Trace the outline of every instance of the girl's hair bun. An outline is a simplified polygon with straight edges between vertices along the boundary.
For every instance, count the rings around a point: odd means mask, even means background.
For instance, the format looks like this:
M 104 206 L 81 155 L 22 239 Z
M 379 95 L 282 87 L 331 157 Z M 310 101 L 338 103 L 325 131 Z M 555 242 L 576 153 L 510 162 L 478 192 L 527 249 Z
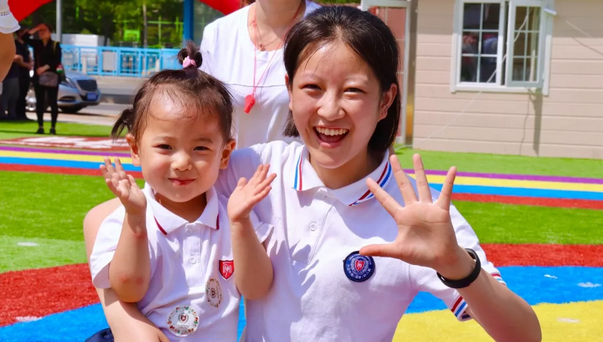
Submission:
M 187 57 L 192 61 L 194 61 L 194 66 L 192 63 L 187 67 L 194 68 L 199 68 L 202 64 L 202 57 L 201 53 L 198 47 L 190 40 L 186 42 L 186 43 L 184 48 L 179 51 L 178 56 L 179 63 L 182 65 L 184 61 Z

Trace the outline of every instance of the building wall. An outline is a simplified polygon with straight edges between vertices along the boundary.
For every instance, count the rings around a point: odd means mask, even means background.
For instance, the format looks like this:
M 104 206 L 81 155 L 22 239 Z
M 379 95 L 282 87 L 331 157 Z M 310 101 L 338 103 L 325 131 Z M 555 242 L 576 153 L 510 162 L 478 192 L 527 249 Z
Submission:
M 550 76 L 550 90 L 548 96 L 524 94 L 463 92 L 450 93 L 454 0 L 419 0 L 417 35 L 416 86 L 413 146 L 418 149 L 528 155 L 533 156 L 554 156 L 603 159 L 603 0 L 556 0 L 555 9 L 558 14 L 554 19 Z

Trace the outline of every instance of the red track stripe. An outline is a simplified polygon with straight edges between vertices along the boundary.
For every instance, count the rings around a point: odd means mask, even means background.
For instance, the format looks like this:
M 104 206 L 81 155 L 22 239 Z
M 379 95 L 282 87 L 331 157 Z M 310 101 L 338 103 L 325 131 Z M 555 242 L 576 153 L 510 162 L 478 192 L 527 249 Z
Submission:
M 59 267 L 10 272 L 0 274 L 0 287 L 2 291 L 2 301 L 0 301 L 0 326 L 16 323 L 16 317 L 35 316 L 40 317 L 55 313 L 74 309 L 93 304 L 99 301 L 91 282 L 90 274 L 87 264 L 78 264 Z
M 495 266 L 572 266 L 603 267 L 603 245 L 567 245 L 545 244 L 483 244 L 482 246 L 486 253 L 489 261 L 493 262 Z
M 513 196 L 491 195 L 471 194 L 453 193 L 452 198 L 453 200 L 462 201 L 481 202 L 485 203 L 490 202 L 509 204 L 520 205 L 543 206 L 551 207 L 570 208 L 578 208 L 603 210 L 603 201 L 593 200 L 569 199 L 543 198 Z
M 64 167 L 46 166 L 28 165 L 6 164 L 0 164 L 0 171 L 14 171 L 27 172 L 46 173 L 68 175 L 78 175 L 97 176 L 101 176 L 100 170 L 79 168 Z M 137 178 L 142 178 L 142 173 L 138 171 L 129 171 L 128 173 Z
M 0 287 L 2 291 L 3 299 L 0 303 L 0 326 L 15 323 L 16 317 L 33 316 L 40 317 L 97 303 L 98 299 L 96 293 L 93 289 L 87 264 L 78 264 L 59 267 L 9 272 L 0 274 Z M 509 244 L 483 244 L 482 246 L 486 252 L 490 261 L 497 266 L 572 266 L 603 267 L 603 245 L 569 245 Z

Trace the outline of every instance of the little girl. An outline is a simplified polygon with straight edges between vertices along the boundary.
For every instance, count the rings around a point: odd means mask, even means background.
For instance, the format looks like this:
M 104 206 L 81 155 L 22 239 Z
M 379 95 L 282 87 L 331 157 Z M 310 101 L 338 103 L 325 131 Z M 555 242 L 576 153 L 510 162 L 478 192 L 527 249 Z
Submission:
M 150 78 L 137 93 L 132 107 L 121 114 L 112 131 L 112 136 L 117 137 L 127 128 L 126 139 L 130 147 L 133 164 L 141 167 L 146 186 L 141 190 L 132 176 L 126 174 L 119 160 L 115 159 L 115 167 L 108 158 L 100 168 L 110 189 L 120 200 L 123 205 L 102 222 L 90 260 L 90 267 L 94 285 L 99 288 L 112 288 L 122 302 L 136 302 L 142 313 L 172 341 L 236 341 L 240 295 L 252 299 L 262 297 L 271 286 L 273 274 L 272 266 L 262 243 L 270 232 L 271 226 L 259 223 L 251 209 L 267 195 L 275 175 L 267 176 L 268 166 L 263 164 L 249 181 L 242 178 L 230 199 L 216 193 L 213 187 L 220 170 L 226 168 L 236 142 L 231 138 L 232 106 L 229 94 L 221 82 L 197 69 L 203 61 L 197 48 L 190 42 L 178 55 L 184 69 L 162 71 Z

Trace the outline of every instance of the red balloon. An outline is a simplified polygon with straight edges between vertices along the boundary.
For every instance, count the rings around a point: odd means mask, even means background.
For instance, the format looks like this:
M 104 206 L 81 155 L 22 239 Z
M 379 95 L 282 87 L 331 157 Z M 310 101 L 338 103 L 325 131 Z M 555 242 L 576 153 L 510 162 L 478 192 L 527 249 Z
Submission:
M 36 10 L 41 6 L 52 1 L 53 0 L 9 0 L 8 2 L 10 10 L 18 21 L 20 21 L 24 19 Z M 232 13 L 240 8 L 240 0 L 198 0 L 203 3 L 221 12 L 226 15 Z
M 41 6 L 52 1 L 53 0 L 9 0 L 8 2 L 10 10 L 18 21 L 20 21 L 24 19 L 32 13 Z
M 203 3 L 221 12 L 226 15 L 231 13 L 239 9 L 240 7 L 240 1 L 238 0 L 199 0 Z

